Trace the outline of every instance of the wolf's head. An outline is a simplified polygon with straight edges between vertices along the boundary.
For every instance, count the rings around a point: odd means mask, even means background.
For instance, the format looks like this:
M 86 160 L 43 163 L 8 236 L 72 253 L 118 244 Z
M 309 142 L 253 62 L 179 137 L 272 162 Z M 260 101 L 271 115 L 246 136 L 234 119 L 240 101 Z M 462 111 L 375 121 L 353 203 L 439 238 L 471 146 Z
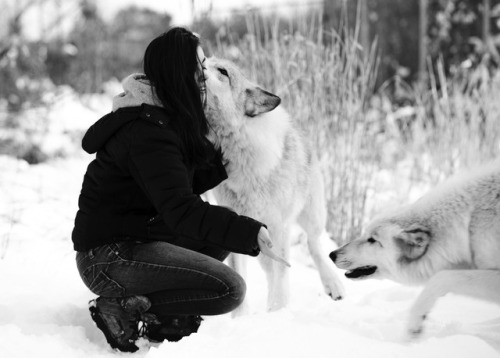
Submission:
M 246 78 L 238 68 L 230 61 L 214 58 L 213 57 L 206 60 L 207 107 L 206 112 L 207 118 L 213 128 L 217 128 L 221 126 L 227 127 L 237 128 L 242 125 L 244 120 L 249 120 L 262 114 L 271 111 L 279 105 L 281 101 L 279 97 L 266 91 Z
M 373 221 L 368 226 L 364 234 L 331 253 L 330 257 L 337 267 L 347 270 L 345 276 L 350 279 L 379 278 L 386 278 L 405 283 L 418 282 L 424 277 L 423 269 L 419 267 L 419 262 L 426 255 L 431 241 L 432 233 L 428 226 L 422 223 L 408 222 L 391 218 L 381 218 Z

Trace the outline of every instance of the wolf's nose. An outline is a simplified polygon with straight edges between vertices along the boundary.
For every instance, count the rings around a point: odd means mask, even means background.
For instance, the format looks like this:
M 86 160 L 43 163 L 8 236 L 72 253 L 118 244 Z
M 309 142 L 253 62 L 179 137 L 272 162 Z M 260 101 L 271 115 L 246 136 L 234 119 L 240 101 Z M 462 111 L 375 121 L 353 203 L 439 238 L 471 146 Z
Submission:
M 335 262 L 337 257 L 337 255 L 336 251 L 332 251 L 334 252 L 331 252 L 329 256 L 332 261 Z

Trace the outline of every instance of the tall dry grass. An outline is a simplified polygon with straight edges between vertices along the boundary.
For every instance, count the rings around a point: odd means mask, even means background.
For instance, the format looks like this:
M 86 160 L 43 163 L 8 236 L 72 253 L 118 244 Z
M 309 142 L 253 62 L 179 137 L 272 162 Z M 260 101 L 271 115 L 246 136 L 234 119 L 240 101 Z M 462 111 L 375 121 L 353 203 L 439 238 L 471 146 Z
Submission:
M 440 61 L 436 66 L 429 71 L 429 86 L 425 88 L 415 87 L 412 94 L 415 99 L 415 120 L 411 129 L 412 135 L 407 149 L 415 159 L 415 166 L 434 184 L 464 168 L 472 168 L 482 163 L 488 162 L 499 157 L 500 149 L 500 71 L 490 71 L 484 64 L 472 70 L 468 70 L 451 78 L 446 77 L 443 65 Z M 425 161 L 419 160 L 423 154 L 427 157 Z
M 242 39 L 230 41 L 219 41 L 213 51 L 217 56 L 228 58 L 239 64 L 253 80 L 282 97 L 284 105 L 314 144 L 322 161 L 326 185 L 326 196 L 328 204 L 328 230 L 334 240 L 340 244 L 357 236 L 368 219 L 367 197 L 377 190 L 372 180 L 382 170 L 395 171 L 401 163 L 411 161 L 413 167 L 406 179 L 412 182 L 426 181 L 433 184 L 464 166 L 494 157 L 499 154 L 500 124 L 500 102 L 496 98 L 499 92 L 500 76 L 470 74 L 459 80 L 446 78 L 443 69 L 438 67 L 437 76 L 430 70 L 430 86 L 405 86 L 411 105 L 403 109 L 395 107 L 384 94 L 384 87 L 375 89 L 377 69 L 376 45 L 363 49 L 358 42 L 358 30 L 348 31 L 346 26 L 341 32 L 323 30 L 320 13 L 284 26 L 277 20 L 265 20 L 254 15 L 247 16 L 248 35 Z

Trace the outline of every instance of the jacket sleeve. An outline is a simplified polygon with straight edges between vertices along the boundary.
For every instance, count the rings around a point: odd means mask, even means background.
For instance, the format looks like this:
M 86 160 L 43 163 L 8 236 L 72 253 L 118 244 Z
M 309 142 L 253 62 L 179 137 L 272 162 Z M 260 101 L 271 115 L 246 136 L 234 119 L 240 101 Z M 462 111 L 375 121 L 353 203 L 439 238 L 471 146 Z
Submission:
M 182 156 L 179 140 L 174 131 L 167 127 L 161 128 L 147 122 L 137 121 L 134 125 L 134 137 L 131 142 L 129 166 L 131 174 L 143 189 L 168 227 L 180 235 L 192 239 L 205 241 L 233 252 L 257 256 L 259 252 L 257 241 L 258 232 L 263 224 L 250 218 L 239 215 L 225 208 L 212 205 L 204 201 L 193 192 L 189 179 L 189 173 Z

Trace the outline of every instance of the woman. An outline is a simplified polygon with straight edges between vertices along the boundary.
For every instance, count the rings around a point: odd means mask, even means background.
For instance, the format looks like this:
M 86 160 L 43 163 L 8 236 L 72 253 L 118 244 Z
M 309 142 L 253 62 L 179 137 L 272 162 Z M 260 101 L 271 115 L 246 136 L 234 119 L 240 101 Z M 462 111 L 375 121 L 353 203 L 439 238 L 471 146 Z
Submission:
M 133 352 L 138 349 L 135 342 L 139 336 L 154 341 L 177 340 L 197 330 L 201 320 L 200 315 L 215 315 L 230 312 L 244 300 L 246 286 L 241 277 L 222 262 L 230 252 L 256 256 L 260 253 L 283 262 L 271 249 L 272 243 L 264 224 L 237 214 L 226 208 L 209 205 L 198 196 L 227 178 L 221 155 L 206 138 L 208 126 L 203 110 L 205 102 L 204 66 L 205 57 L 197 36 L 184 28 L 173 28 L 149 43 L 144 56 L 144 75 L 131 75 L 124 82 L 125 92 L 114 98 L 113 111 L 96 122 L 83 137 L 82 146 L 88 153 L 97 153 L 95 160 L 91 162 L 84 177 L 72 238 L 77 255 L 77 267 L 84 282 L 98 298 L 90 302 L 91 317 L 103 332 L 109 344 L 122 351 Z

